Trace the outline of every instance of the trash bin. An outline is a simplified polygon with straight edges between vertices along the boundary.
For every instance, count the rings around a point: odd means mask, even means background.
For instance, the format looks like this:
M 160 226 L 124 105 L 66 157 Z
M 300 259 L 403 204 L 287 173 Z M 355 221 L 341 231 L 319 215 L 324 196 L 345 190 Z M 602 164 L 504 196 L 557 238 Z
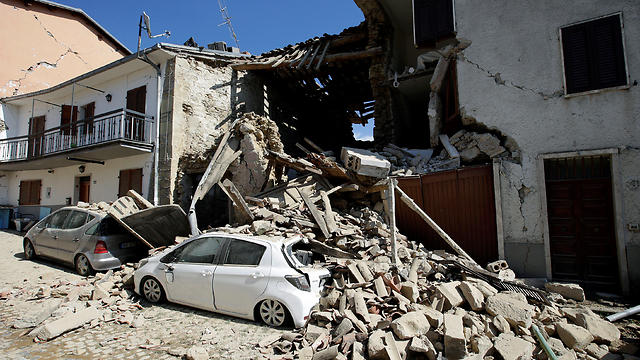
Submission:
M 9 227 L 9 222 L 11 213 L 11 209 L 9 208 L 0 208 L 0 229 L 8 229 Z

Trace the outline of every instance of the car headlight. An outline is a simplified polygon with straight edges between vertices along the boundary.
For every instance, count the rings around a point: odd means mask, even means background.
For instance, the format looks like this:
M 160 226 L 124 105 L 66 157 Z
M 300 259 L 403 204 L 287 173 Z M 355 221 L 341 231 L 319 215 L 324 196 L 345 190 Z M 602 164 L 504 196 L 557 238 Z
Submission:
M 292 275 L 287 275 L 286 274 L 285 279 L 295 287 L 301 290 L 305 291 L 310 292 L 310 286 L 308 281 L 306 277 L 303 275 L 296 276 Z

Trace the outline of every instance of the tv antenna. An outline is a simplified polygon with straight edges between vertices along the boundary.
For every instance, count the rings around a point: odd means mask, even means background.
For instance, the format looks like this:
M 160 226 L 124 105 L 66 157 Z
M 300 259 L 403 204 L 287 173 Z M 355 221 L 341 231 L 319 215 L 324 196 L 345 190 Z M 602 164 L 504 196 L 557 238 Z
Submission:
M 170 35 L 170 31 L 166 30 L 162 33 L 161 34 L 153 35 L 151 34 L 150 23 L 150 19 L 148 15 L 143 11 L 142 16 L 141 14 L 139 23 L 138 46 L 138 53 L 140 52 L 142 33 L 143 28 L 147 33 L 148 37 L 151 39 L 163 36 L 169 37 Z
M 219 5 L 222 16 L 224 22 L 218 25 L 218 26 L 227 25 L 234 40 L 237 48 L 238 47 L 239 49 L 239 41 L 235 32 L 233 26 L 231 22 L 231 17 L 228 10 L 228 7 L 225 0 L 218 0 Z

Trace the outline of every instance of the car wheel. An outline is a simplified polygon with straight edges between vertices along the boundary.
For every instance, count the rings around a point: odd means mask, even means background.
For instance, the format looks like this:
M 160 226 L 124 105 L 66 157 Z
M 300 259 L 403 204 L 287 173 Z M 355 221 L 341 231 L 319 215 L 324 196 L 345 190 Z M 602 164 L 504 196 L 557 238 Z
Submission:
M 75 266 L 76 272 L 80 275 L 85 277 L 91 275 L 93 272 L 93 270 L 90 263 L 88 259 L 85 255 L 81 254 L 76 257 Z
M 287 311 L 283 304 L 278 301 L 274 300 L 264 300 L 259 307 L 259 313 L 261 318 L 263 322 L 269 326 L 274 327 L 278 327 L 283 325 L 287 317 Z
M 30 240 L 26 239 L 25 239 L 23 243 L 23 246 L 25 259 L 30 260 L 31 260 L 37 257 L 36 256 L 35 250 Z
M 152 278 L 148 278 L 143 281 L 142 286 L 142 293 L 145 299 L 152 303 L 158 303 L 163 301 L 165 297 L 164 291 L 162 287 L 156 279 Z

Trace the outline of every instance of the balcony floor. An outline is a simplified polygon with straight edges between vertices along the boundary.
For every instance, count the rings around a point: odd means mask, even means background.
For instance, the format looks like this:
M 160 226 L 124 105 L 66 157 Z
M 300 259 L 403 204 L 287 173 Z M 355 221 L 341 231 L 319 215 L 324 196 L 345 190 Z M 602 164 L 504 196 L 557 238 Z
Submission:
M 91 146 L 69 149 L 64 151 L 30 159 L 0 162 L 0 171 L 35 170 L 39 170 L 57 168 L 81 164 L 77 161 L 67 160 L 68 157 L 102 161 L 113 159 L 150 153 L 153 149 L 153 144 L 149 144 L 132 141 L 122 140 L 116 140 Z

